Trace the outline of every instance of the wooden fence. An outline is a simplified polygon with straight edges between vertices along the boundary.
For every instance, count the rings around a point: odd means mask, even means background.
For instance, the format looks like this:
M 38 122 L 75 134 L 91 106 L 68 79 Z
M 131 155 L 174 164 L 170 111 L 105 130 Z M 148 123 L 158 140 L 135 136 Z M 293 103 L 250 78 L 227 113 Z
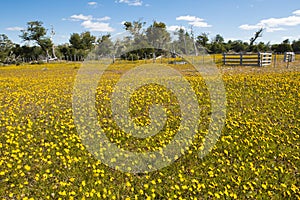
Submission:
M 242 54 L 244 53 L 236 54 L 228 54 L 224 53 L 223 56 L 223 63 L 224 65 L 241 66 L 260 66 L 260 67 L 264 66 L 271 65 L 272 59 L 272 53 L 265 53 L 247 54 Z

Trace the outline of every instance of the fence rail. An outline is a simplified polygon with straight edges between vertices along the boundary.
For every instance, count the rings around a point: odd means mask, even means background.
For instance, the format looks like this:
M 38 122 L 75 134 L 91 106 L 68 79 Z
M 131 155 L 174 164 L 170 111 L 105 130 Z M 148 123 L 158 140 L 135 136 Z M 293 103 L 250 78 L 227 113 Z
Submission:
M 248 54 L 242 54 L 244 53 L 236 54 L 228 54 L 224 53 L 223 56 L 223 63 L 224 65 L 241 66 L 264 66 L 271 65 L 272 59 L 272 53 L 266 53 Z

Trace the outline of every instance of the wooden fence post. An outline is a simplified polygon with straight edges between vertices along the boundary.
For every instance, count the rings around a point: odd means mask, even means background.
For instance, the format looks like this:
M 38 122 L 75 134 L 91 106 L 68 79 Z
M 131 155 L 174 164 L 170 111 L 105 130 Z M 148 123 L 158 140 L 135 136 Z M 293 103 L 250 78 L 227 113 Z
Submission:
M 244 54 L 240 53 L 240 65 L 243 66 L 243 55 Z
M 258 66 L 261 67 L 262 65 L 262 60 L 260 52 L 256 53 L 258 54 Z
M 274 69 L 276 67 L 277 57 L 277 53 L 275 53 L 274 56 Z

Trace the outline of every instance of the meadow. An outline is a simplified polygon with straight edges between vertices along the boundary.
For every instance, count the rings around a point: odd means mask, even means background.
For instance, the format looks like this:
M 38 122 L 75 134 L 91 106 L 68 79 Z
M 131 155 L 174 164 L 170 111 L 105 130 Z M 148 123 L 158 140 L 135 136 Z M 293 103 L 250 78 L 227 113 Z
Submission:
M 73 85 L 81 63 L 57 63 L 38 65 L 0 66 L 0 199 L 7 199 L 208 199 L 300 199 L 300 92 L 300 62 L 296 61 L 287 68 L 285 63 L 279 62 L 277 66 L 257 67 L 231 67 L 218 65 L 226 89 L 227 103 L 226 121 L 220 137 L 210 153 L 203 158 L 199 158 L 202 140 L 207 130 L 210 113 L 210 103 L 207 90 L 201 76 L 185 65 L 169 65 L 183 74 L 189 82 L 196 94 L 200 107 L 201 125 L 188 150 L 171 165 L 153 172 L 132 174 L 113 169 L 97 160 L 84 146 L 74 124 L 72 104 Z M 107 132 L 107 137 L 120 148 L 141 152 L 156 150 L 169 143 L 175 135 L 179 119 L 177 98 L 164 88 L 154 85 L 150 85 L 135 92 L 131 101 L 131 114 L 136 117 L 134 122 L 142 126 L 150 122 L 147 109 L 152 102 L 165 104 L 168 115 L 167 125 L 158 135 L 144 139 L 137 139 L 118 129 L 112 118 L 110 108 L 110 96 L 116 83 L 122 74 L 142 61 L 134 62 L 117 62 L 111 65 L 98 85 L 96 110 L 98 111 L 99 123 Z

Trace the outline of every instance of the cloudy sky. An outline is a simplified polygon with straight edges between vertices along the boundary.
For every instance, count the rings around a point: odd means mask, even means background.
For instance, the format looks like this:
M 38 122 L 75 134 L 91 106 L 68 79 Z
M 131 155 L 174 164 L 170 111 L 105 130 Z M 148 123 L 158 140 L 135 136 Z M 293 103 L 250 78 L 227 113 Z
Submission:
M 54 27 L 56 34 L 53 41 L 57 44 L 67 43 L 71 33 L 87 31 L 91 31 L 94 35 L 99 36 L 110 32 L 113 37 L 119 35 L 125 30 L 121 22 L 128 21 L 139 20 L 147 22 L 146 26 L 149 26 L 154 20 L 166 23 L 170 31 L 175 30 L 179 27 L 188 29 L 192 26 L 196 35 L 203 32 L 208 33 L 211 39 L 217 34 L 221 34 L 225 39 L 249 41 L 255 31 L 260 28 L 264 28 L 263 37 L 259 41 L 275 43 L 279 43 L 288 38 L 291 40 L 300 39 L 300 5 L 299 0 L 288 0 L 284 1 L 274 0 L 214 0 L 207 1 L 201 0 L 89 0 L 13 0 L 1 0 L 0 25 L 0 33 L 4 33 L 12 40 L 17 43 L 21 43 L 20 32 L 25 27 L 27 22 L 37 20 L 44 22 L 44 26 L 50 30 L 52 25 Z

